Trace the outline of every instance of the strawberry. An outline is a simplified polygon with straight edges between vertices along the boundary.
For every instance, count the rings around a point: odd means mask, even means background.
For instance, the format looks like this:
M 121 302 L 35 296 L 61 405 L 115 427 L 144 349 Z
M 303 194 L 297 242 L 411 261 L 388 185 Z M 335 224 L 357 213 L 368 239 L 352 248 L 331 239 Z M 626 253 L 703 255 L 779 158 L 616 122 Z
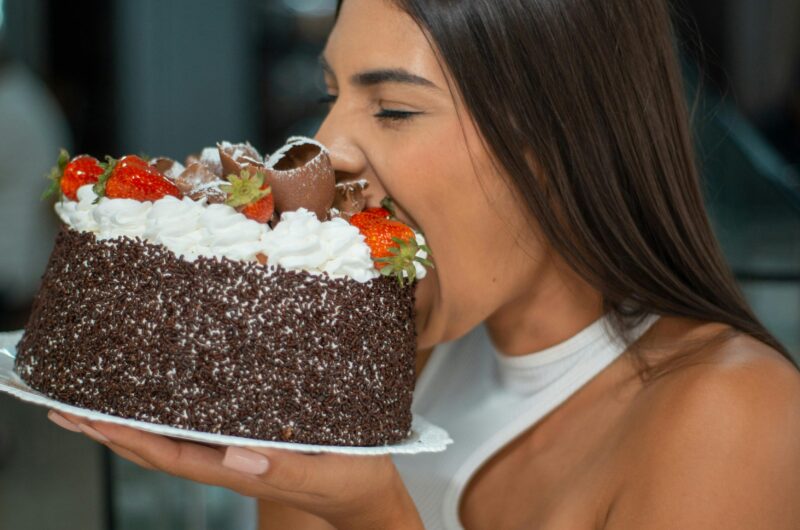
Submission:
M 434 265 L 429 259 L 418 257 L 417 253 L 422 250 L 430 255 L 430 249 L 425 245 L 419 245 L 414 232 L 410 227 L 399 221 L 383 217 L 375 212 L 365 211 L 351 216 L 350 223 L 358 228 L 371 250 L 371 256 L 377 269 L 385 276 L 395 276 L 402 287 L 407 279 L 410 284 L 416 277 L 415 261 L 431 267 Z
M 73 201 L 77 201 L 77 190 L 84 185 L 95 183 L 105 170 L 97 159 L 87 155 L 80 155 L 70 159 L 68 152 L 62 148 L 59 156 L 57 166 L 51 170 L 50 178 L 52 182 L 50 188 L 44 193 L 43 198 L 53 194 L 62 195 Z
M 107 156 L 106 170 L 95 185 L 95 193 L 99 196 L 105 196 L 109 198 L 126 198 L 141 201 L 154 201 L 169 195 L 181 198 L 183 193 L 157 169 L 138 156 L 128 155 L 117 161 Z
M 372 208 L 367 208 L 360 212 L 365 214 L 372 215 L 385 219 L 389 219 L 391 217 L 391 213 L 386 209 L 382 207 L 370 207 Z
M 258 171 L 252 174 L 246 169 L 241 171 L 239 176 L 232 174 L 226 177 L 230 184 L 219 185 L 220 190 L 227 194 L 226 204 L 236 209 L 247 217 L 261 223 L 267 223 L 272 217 L 274 210 L 274 197 L 271 191 L 271 187 L 266 182 L 264 172 Z
M 381 207 L 376 207 L 366 208 L 363 212 L 368 214 L 375 215 L 385 219 L 395 218 L 395 209 L 393 201 L 390 197 L 386 196 L 381 201 Z

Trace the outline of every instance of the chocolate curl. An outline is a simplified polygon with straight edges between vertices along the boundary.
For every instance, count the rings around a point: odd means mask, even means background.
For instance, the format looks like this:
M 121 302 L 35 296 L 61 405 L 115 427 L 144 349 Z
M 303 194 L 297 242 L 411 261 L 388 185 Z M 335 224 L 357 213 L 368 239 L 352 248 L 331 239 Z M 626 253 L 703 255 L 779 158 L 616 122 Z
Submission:
M 206 147 L 199 153 L 190 154 L 186 159 L 184 163 L 184 166 L 188 167 L 196 163 L 201 163 L 219 178 L 223 178 L 223 171 L 220 156 L 217 147 Z
M 340 216 L 347 220 L 357 213 L 363 211 L 366 203 L 365 199 L 363 195 L 363 191 L 369 185 L 365 179 L 354 181 L 338 182 L 335 186 L 336 194 L 333 206 L 339 212 Z
M 150 160 L 149 165 L 153 167 L 166 177 L 174 182 L 186 168 L 184 166 L 176 161 L 166 157 L 158 157 Z
M 219 185 L 224 183 L 214 172 L 205 165 L 198 161 L 188 166 L 175 181 L 176 186 L 187 196 L 197 201 L 205 196 L 210 204 L 226 202 L 226 194 L 219 189 Z
M 246 169 L 250 170 L 249 166 L 255 166 L 255 169 L 264 170 L 265 168 L 263 159 L 256 149 L 248 143 L 233 144 L 226 142 L 217 143 L 217 148 L 221 165 L 222 176 L 225 177 L 231 174 L 240 175 L 242 170 Z
M 336 195 L 334 170 L 326 150 L 314 140 L 298 138 L 278 151 L 269 161 L 274 161 L 271 168 L 267 169 L 267 179 L 274 195 L 276 212 L 280 213 L 304 208 L 315 213 L 319 220 L 323 221 L 327 219 L 329 210 L 333 204 Z

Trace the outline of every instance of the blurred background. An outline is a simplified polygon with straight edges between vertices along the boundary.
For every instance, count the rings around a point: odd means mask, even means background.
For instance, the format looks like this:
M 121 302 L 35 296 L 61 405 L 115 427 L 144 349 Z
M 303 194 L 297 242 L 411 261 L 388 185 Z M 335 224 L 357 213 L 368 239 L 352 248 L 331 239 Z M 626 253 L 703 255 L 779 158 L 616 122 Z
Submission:
M 313 135 L 325 111 L 317 102 L 324 89 L 316 60 L 332 23 L 335 0 L 122 0 L 67 2 L 63 0 L 0 0 L 0 227 L 0 331 L 22 328 L 55 235 L 56 221 L 50 206 L 39 201 L 47 173 L 62 145 L 74 153 L 110 154 L 143 153 L 180 158 L 220 139 L 249 140 L 263 152 L 273 151 L 291 134 Z M 708 205 L 717 234 L 745 292 L 762 321 L 800 358 L 800 0 L 676 0 L 676 21 L 680 30 L 687 82 Z M 84 439 L 49 424 L 43 410 L 0 395 L 0 529 L 27 530 L 157 530 L 254 529 L 254 503 L 222 489 L 202 486 L 137 468 Z

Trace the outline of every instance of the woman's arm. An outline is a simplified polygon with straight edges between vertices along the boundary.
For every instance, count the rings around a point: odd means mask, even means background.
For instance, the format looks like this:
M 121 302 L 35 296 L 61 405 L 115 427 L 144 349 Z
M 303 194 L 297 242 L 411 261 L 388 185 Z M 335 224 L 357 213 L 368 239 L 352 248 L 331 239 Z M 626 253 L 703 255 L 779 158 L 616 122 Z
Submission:
M 326 521 L 312 514 L 275 502 L 264 500 L 258 500 L 258 530 L 279 530 L 299 528 L 306 530 L 336 530 L 336 528 Z

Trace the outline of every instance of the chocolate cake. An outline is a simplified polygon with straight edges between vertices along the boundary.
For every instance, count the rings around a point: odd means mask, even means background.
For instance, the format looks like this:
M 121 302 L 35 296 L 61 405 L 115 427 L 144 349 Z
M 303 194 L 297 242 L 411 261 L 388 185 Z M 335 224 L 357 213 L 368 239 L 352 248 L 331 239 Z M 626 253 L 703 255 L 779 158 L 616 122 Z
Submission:
M 65 223 L 58 235 L 18 351 L 14 369 L 29 386 L 62 402 L 122 417 L 193 430 L 259 439 L 328 445 L 368 446 L 398 443 L 410 434 L 412 396 L 415 377 L 414 278 L 423 275 L 428 249 L 414 237 L 410 249 L 399 240 L 387 259 L 364 242 L 375 238 L 358 227 L 358 216 L 385 218 L 382 207 L 348 214 L 349 223 L 333 205 L 333 192 L 328 214 L 298 208 L 260 223 L 247 218 L 237 208 L 203 197 L 190 198 L 185 182 L 181 194 L 135 204 L 132 199 L 96 195 L 97 183 L 80 187 L 74 200 L 63 197 L 57 209 Z M 211 189 L 216 199 L 227 187 L 206 185 L 214 180 L 204 173 L 198 189 Z M 391 260 L 413 251 L 411 268 Z M 247 234 L 253 241 L 218 241 L 234 234 Z M 189 164 L 183 171 L 172 171 L 174 183 L 187 171 L 199 172 Z M 70 172 L 62 167 L 59 177 L 62 188 Z M 169 181 L 163 158 L 158 171 Z M 214 159 L 203 167 L 214 173 Z M 272 163 L 252 161 L 270 170 Z M 172 215 L 183 220 L 177 229 Z M 217 244 L 209 245 L 197 233 Z M 372 269 L 364 267 L 365 255 Z

